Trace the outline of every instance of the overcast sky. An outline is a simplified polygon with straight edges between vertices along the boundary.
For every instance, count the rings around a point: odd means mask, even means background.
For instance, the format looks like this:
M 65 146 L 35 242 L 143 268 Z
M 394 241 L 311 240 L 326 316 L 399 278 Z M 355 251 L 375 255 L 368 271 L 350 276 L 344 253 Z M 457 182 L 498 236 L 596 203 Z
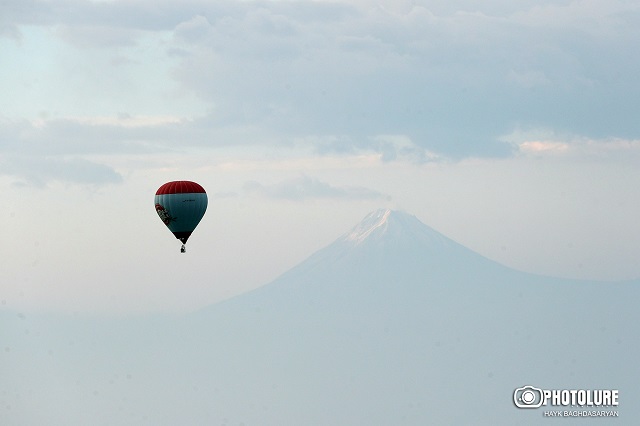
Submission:
M 0 304 L 12 309 L 118 313 L 191 310 L 268 282 L 347 231 L 369 212 L 382 206 L 404 210 L 457 241 L 493 259 L 525 271 L 568 277 L 613 280 L 640 277 L 640 119 L 640 57 L 635 53 L 640 35 L 640 1 L 421 0 L 243 1 L 167 0 L 90 1 L 70 0 L 3 0 L 0 4 L 0 228 L 2 232 Z M 163 182 L 184 179 L 199 181 L 209 193 L 209 209 L 183 254 L 153 209 L 153 194 Z

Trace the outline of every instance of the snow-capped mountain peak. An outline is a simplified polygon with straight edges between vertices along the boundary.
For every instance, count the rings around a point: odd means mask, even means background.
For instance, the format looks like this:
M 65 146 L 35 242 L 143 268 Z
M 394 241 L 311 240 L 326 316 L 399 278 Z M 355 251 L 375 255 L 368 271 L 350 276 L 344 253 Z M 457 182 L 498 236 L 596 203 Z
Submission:
M 340 240 L 354 246 L 363 244 L 365 242 L 409 240 L 415 241 L 419 241 L 434 249 L 443 249 L 457 244 L 437 231 L 422 223 L 419 219 L 412 215 L 401 211 L 397 211 L 389 209 L 379 209 L 369 214 L 357 225 L 350 231 L 343 236 Z
M 286 273 L 274 283 L 274 287 L 285 287 L 289 289 L 299 287 L 302 283 L 317 282 L 318 289 L 325 289 L 330 295 L 338 287 L 340 292 L 350 288 L 352 292 L 364 282 L 377 282 L 381 276 L 387 276 L 391 280 L 403 283 L 414 282 L 419 276 L 421 280 L 434 280 L 438 277 L 450 273 L 454 275 L 475 273 L 482 274 L 489 270 L 505 268 L 454 241 L 420 221 L 417 217 L 404 212 L 387 209 L 380 209 L 370 213 L 354 227 L 331 244 L 316 252 L 304 261 Z M 267 284 L 259 292 L 266 291 L 273 286 Z M 321 276 L 323 280 L 315 280 L 315 276 Z
M 387 209 L 380 209 L 373 212 L 368 215 L 345 236 L 345 240 L 356 242 L 354 243 L 359 243 L 363 241 L 372 234 L 377 231 L 379 233 L 384 233 L 387 229 L 389 225 L 389 220 L 393 210 Z

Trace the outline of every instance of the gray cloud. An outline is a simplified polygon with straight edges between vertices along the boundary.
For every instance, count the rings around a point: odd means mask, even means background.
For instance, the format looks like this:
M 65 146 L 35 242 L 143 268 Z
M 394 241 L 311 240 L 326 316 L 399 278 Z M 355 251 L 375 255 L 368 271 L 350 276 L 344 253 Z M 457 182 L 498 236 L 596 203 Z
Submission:
M 142 145 L 127 142 L 127 138 L 122 135 L 116 135 L 118 129 L 113 127 L 111 135 L 105 130 L 110 126 L 96 126 L 86 125 L 68 120 L 56 120 L 38 125 L 26 120 L 0 120 L 0 175 L 16 177 L 28 185 L 43 186 L 52 181 L 59 181 L 86 184 L 108 184 L 122 182 L 122 176 L 110 167 L 85 157 L 98 154 L 116 154 L 144 152 Z
M 300 176 L 300 177 L 287 180 L 271 185 L 264 185 L 255 181 L 247 182 L 244 187 L 245 191 L 270 198 L 294 200 L 299 201 L 309 199 L 372 199 L 383 198 L 384 195 L 374 190 L 362 187 L 357 187 L 345 186 L 337 187 L 308 176 Z
M 84 117 L 38 120 L 34 121 L 23 119 L 3 119 L 0 115 L 0 155 L 41 158 L 48 157 L 89 157 L 99 155 L 140 155 L 164 153 L 184 152 L 194 147 L 220 147 L 278 143 L 262 134 L 259 129 L 241 128 L 226 128 L 222 126 L 216 126 L 214 120 L 207 116 L 191 120 L 168 116 L 132 116 L 127 113 L 113 116 L 99 117 Z
M 122 182 L 122 176 L 109 166 L 84 159 L 75 157 L 70 158 L 43 156 L 39 157 L 31 156 L 2 156 L 0 160 L 0 174 L 13 176 L 19 179 L 23 184 L 37 186 L 45 186 L 48 182 L 55 181 L 84 184 L 93 184 L 98 185 L 118 183 Z
M 139 32 L 134 30 L 104 26 L 89 25 L 81 26 L 77 26 L 63 25 L 56 32 L 57 36 L 77 47 L 85 48 L 98 47 L 127 47 L 136 45 L 136 40 L 139 36 Z
M 155 152 L 171 131 L 172 124 L 162 125 L 153 125 L 134 127 L 126 127 L 126 121 L 119 124 L 115 116 L 112 124 L 87 122 L 71 119 L 55 119 L 36 123 L 26 120 L 8 120 L 0 121 L 0 152 L 34 156 L 57 155 L 114 154 L 143 153 L 151 150 L 145 143 L 155 142 Z
M 189 39 L 189 55 L 175 74 L 184 84 L 218 106 L 220 122 L 247 121 L 294 134 L 347 134 L 354 138 L 391 133 L 409 134 L 419 145 L 455 157 L 474 155 L 510 155 L 510 148 L 498 140 L 500 135 L 521 124 L 542 124 L 569 132 L 628 137 L 640 134 L 640 124 L 630 116 L 637 107 L 639 87 L 634 77 L 640 69 L 640 60 L 627 58 L 633 43 L 629 35 L 639 31 L 628 22 L 610 17 L 610 13 L 636 7 L 614 2 L 602 11 L 571 3 L 529 8 L 493 15 L 478 11 L 439 16 L 421 6 L 404 15 L 395 15 L 380 9 L 342 14 L 332 21 L 311 21 L 299 18 L 295 9 L 273 4 L 258 10 L 248 5 L 243 15 L 223 20 L 199 20 L 199 40 Z
M 344 135 L 345 150 L 350 150 L 349 141 L 370 139 L 380 134 L 404 134 L 423 149 L 453 158 L 512 155 L 512 149 L 499 138 L 520 126 L 545 127 L 593 138 L 614 137 L 636 139 L 640 136 L 640 123 L 635 116 L 640 100 L 640 85 L 636 77 L 640 71 L 640 58 L 631 54 L 640 35 L 640 4 L 614 0 L 599 4 L 563 1 L 529 1 L 447 2 L 438 0 L 406 2 L 305 2 L 169 1 L 160 3 L 149 0 L 102 2 L 98 3 L 73 0 L 23 2 L 15 0 L 0 5 L 0 34 L 15 37 L 21 25 L 56 25 L 60 36 L 75 46 L 130 46 L 144 33 L 173 31 L 174 39 L 166 45 L 166 55 L 180 62 L 172 75 L 188 90 L 213 105 L 213 113 L 196 123 L 181 126 L 194 142 L 214 139 L 214 132 L 252 127 L 271 141 L 314 135 Z M 135 130 L 149 134 L 152 129 Z M 156 137 L 167 140 L 167 133 Z

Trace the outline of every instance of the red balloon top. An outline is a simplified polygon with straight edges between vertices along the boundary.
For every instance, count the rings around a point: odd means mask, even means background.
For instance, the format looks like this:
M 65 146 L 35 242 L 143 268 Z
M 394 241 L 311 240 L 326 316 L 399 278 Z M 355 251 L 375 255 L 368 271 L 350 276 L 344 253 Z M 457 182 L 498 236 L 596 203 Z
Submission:
M 190 181 L 173 181 L 164 184 L 157 190 L 156 195 L 172 194 L 191 193 L 206 193 L 203 187 L 197 183 Z

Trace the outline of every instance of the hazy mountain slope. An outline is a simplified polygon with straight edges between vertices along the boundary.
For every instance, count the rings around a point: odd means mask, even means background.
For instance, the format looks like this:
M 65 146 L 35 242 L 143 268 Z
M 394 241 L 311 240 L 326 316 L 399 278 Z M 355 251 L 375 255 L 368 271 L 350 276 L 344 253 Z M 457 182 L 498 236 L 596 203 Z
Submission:
M 0 336 L 9 350 L 1 353 L 0 413 L 4 403 L 7 424 L 93 424 L 170 425 L 253 424 L 262 425 L 537 424 L 555 421 L 542 416 L 542 410 L 516 409 L 511 400 L 514 388 L 528 384 L 549 389 L 620 389 L 621 401 L 616 424 L 636 424 L 640 416 L 636 361 L 640 355 L 637 302 L 640 295 L 639 282 L 603 283 L 563 280 L 526 274 L 503 267 L 459 245 L 404 213 L 382 210 L 368 216 L 351 231 L 271 283 L 248 293 L 184 317 L 119 320 L 100 320 L 20 317 L 4 314 Z M 590 419 L 590 423 L 607 423 L 612 419 Z
M 282 373 L 309 378 L 316 374 L 328 398 L 332 387 L 342 388 L 347 394 L 340 397 L 373 424 L 393 424 L 406 414 L 408 423 L 419 423 L 435 417 L 452 424 L 466 423 L 473 419 L 495 424 L 494 412 L 521 424 L 527 420 L 538 421 L 541 413 L 525 413 L 514 408 L 509 399 L 514 389 L 530 382 L 543 386 L 616 387 L 626 382 L 633 354 L 638 352 L 635 327 L 631 318 L 638 318 L 635 302 L 640 294 L 636 283 L 598 283 L 556 279 L 517 272 L 491 261 L 448 239 L 407 214 L 382 210 L 371 214 L 348 233 L 272 283 L 257 290 L 200 313 L 197 317 L 209 324 L 209 316 L 229 315 L 246 325 L 248 332 L 269 338 L 260 345 L 260 357 L 272 350 L 273 363 L 287 359 L 290 365 Z M 488 392 L 469 398 L 468 393 L 479 387 L 488 387 Z M 305 399 L 307 410 L 313 410 L 315 399 Z M 319 424 L 331 423 L 331 419 L 323 417 Z M 620 360 L 612 366 L 611 358 Z M 636 392 L 630 386 L 625 392 Z

